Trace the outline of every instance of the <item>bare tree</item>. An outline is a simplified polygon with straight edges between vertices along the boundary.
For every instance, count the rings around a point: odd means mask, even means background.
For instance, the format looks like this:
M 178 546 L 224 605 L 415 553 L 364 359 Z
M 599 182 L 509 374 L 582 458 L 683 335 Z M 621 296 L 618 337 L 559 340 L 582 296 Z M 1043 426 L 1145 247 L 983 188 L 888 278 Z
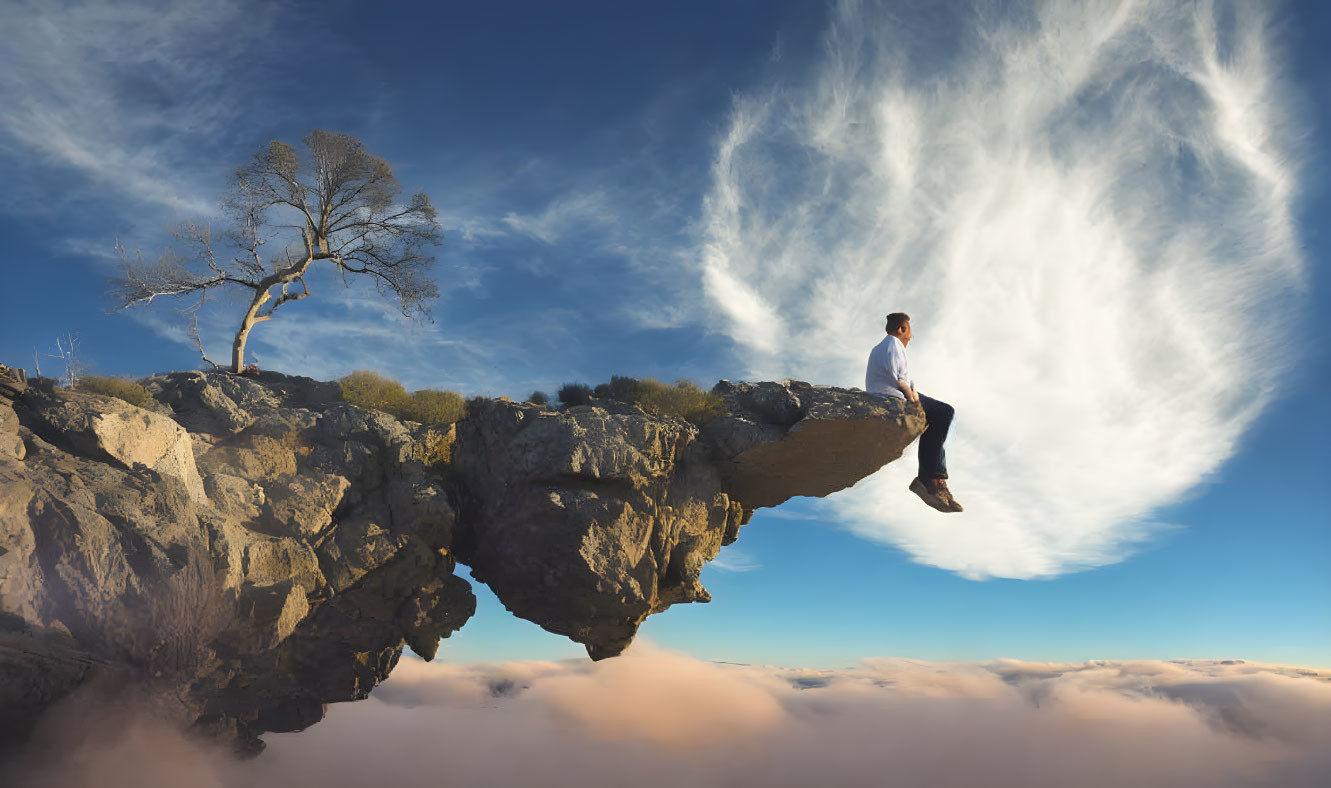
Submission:
M 231 224 L 215 237 L 210 225 L 187 223 L 176 233 L 191 249 L 184 257 L 172 249 L 152 263 L 120 246 L 121 275 L 115 282 L 120 308 L 153 301 L 156 297 L 198 294 L 200 300 L 186 312 L 194 315 L 212 290 L 225 287 L 249 289 L 252 293 L 232 345 L 231 371 L 243 371 L 247 337 L 256 324 L 270 319 L 277 308 L 310 295 L 305 276 L 316 262 L 327 261 L 346 278 L 348 274 L 371 276 L 381 294 L 396 296 L 404 314 L 428 314 L 426 302 L 438 296 L 438 289 L 427 273 L 435 258 L 427 251 L 442 240 L 436 214 L 427 195 L 417 191 L 406 204 L 396 201 L 402 189 L 386 160 L 365 151 L 359 138 L 316 130 L 304 138 L 303 155 L 282 141 L 273 141 L 236 172 L 221 202 Z
M 65 388 L 74 389 L 78 387 L 79 382 L 83 375 L 84 367 L 79 357 L 78 349 L 81 343 L 79 337 L 75 334 L 68 332 L 63 336 L 57 336 L 55 345 L 57 354 L 46 354 L 50 358 L 59 359 L 63 364 L 65 373 L 60 379 L 61 383 Z M 37 374 L 40 378 L 40 366 L 37 366 Z M 36 361 L 36 355 L 34 351 L 34 358 Z

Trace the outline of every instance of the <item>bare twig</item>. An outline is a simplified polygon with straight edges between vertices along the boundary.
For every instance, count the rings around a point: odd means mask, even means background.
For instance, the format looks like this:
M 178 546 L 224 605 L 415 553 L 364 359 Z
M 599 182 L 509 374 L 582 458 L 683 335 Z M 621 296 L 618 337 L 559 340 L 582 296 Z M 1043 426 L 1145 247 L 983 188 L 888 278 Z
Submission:
M 198 313 L 207 300 L 207 289 L 200 293 L 200 298 L 191 306 L 179 311 L 189 315 L 191 336 L 195 346 L 204 362 L 211 366 L 215 370 L 223 367 L 210 359 L 205 352 L 198 329 Z
M 79 380 L 82 376 L 82 365 L 78 358 L 77 351 L 80 341 L 77 335 L 68 332 L 62 337 L 57 335 L 56 342 L 57 354 L 46 354 L 50 358 L 59 359 L 63 362 L 65 373 L 61 379 L 66 388 L 73 389 L 77 387 Z

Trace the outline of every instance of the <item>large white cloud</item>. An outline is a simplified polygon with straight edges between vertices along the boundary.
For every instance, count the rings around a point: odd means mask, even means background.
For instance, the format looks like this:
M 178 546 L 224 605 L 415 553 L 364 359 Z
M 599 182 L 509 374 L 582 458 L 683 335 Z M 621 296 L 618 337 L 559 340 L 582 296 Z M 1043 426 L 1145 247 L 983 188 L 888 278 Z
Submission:
M 939 663 L 875 658 L 844 670 L 812 670 L 709 663 L 639 644 L 617 660 L 454 665 L 406 660 L 367 701 L 333 706 L 327 720 L 301 733 L 269 736 L 267 753 L 241 764 L 157 726 L 131 723 L 112 712 L 71 714 L 44 732 L 48 758 L 32 753 L 0 778 L 19 788 L 83 785 L 333 788 L 385 784 L 460 786 L 765 786 L 975 785 L 1004 786 L 1321 786 L 1331 769 L 1331 672 L 1228 661 L 1045 663 Z
M 869 538 L 900 545 L 917 560 L 972 576 L 1038 577 L 1119 560 L 1154 529 L 1152 511 L 1175 501 L 1233 454 L 1239 436 L 1269 400 L 1286 360 L 1280 346 L 1284 317 L 1297 305 L 1303 265 L 1290 213 L 1298 173 L 1289 153 L 1294 135 L 1266 24 L 1255 3 L 1069 2 L 1050 0 L 997 17 L 988 3 L 914 19 L 926 6 L 898 14 L 853 2 L 839 4 L 826 37 L 825 56 L 807 81 L 738 99 L 730 132 L 721 140 L 703 218 L 702 280 L 719 329 L 735 339 L 752 376 L 862 386 L 866 353 L 882 336 L 882 317 L 892 310 L 913 314 L 911 363 L 921 390 L 958 407 L 948 447 L 952 486 L 968 511 L 942 519 L 905 491 L 915 463 L 908 458 L 830 502 L 830 513 Z

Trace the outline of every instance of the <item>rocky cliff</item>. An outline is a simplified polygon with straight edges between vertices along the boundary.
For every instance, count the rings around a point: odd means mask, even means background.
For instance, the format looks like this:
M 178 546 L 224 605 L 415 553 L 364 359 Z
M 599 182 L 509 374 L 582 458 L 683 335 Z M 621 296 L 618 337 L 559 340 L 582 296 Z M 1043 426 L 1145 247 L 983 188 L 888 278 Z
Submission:
M 466 418 L 446 430 L 405 422 L 343 402 L 337 385 L 267 373 L 256 378 L 195 372 L 156 376 L 146 383 L 154 399 L 146 410 L 115 399 L 37 385 L 0 387 L 0 743 L 20 741 L 43 711 L 76 691 L 152 699 L 154 714 L 253 751 L 262 732 L 299 730 L 321 719 L 326 703 L 362 698 L 393 669 L 405 644 L 427 658 L 475 612 L 470 584 L 454 572 L 461 561 L 515 614 L 583 644 L 594 660 L 620 654 L 646 617 L 681 602 L 709 601 L 699 578 L 703 566 L 736 538 L 753 511 L 799 495 L 821 496 L 849 486 L 897 457 L 925 427 L 921 412 L 858 392 L 799 383 L 717 384 L 726 412 L 700 426 L 612 401 L 558 410 L 500 400 L 473 400 Z

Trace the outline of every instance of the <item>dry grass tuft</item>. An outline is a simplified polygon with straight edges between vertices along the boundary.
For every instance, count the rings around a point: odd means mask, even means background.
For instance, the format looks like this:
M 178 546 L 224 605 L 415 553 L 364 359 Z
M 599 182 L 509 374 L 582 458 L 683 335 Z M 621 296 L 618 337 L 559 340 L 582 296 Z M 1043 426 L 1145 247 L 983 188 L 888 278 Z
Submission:
M 635 405 L 651 415 L 663 417 L 678 417 L 695 424 L 702 424 L 721 414 L 724 410 L 723 400 L 719 396 L 703 390 L 691 380 L 679 379 L 672 385 L 650 378 L 639 379 L 626 376 L 613 376 L 610 382 L 598 385 L 593 390 L 582 384 L 566 384 L 559 392 L 559 399 L 564 406 L 588 404 L 594 399 L 608 399 Z
M 453 443 L 453 438 L 451 431 L 443 432 L 433 429 L 427 429 L 422 438 L 411 446 L 411 458 L 429 466 L 436 467 L 447 466 L 451 461 L 451 450 Z
M 696 384 L 686 379 L 678 379 L 673 386 L 651 378 L 640 379 L 631 401 L 646 412 L 660 416 L 675 416 L 695 424 L 702 424 L 721 414 L 723 410 L 723 402 L 719 396 L 703 390 Z
M 373 372 L 361 370 L 352 373 L 339 380 L 344 400 L 360 407 L 380 411 L 399 418 L 429 425 L 446 425 L 454 423 L 465 416 L 466 406 L 462 397 L 455 392 L 432 390 L 421 390 L 408 394 L 401 383 Z
M 141 408 L 150 408 L 154 401 L 152 396 L 145 387 L 135 382 L 121 378 L 92 376 L 83 376 L 78 381 L 76 391 L 114 397 Z

